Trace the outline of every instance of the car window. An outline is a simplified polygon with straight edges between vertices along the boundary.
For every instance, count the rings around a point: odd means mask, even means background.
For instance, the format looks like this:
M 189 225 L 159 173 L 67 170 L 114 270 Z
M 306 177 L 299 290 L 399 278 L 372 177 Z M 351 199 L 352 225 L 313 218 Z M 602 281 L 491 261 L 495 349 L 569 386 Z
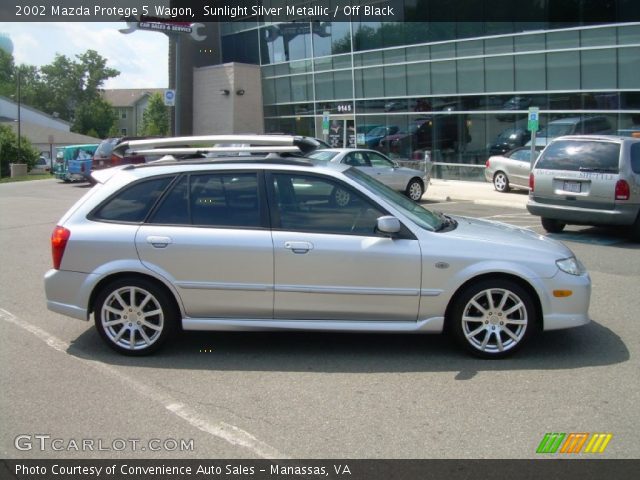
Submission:
M 287 230 L 321 233 L 374 236 L 378 217 L 386 214 L 362 197 L 358 192 L 333 180 L 315 176 L 282 173 L 273 175 L 273 182 L 277 211 L 280 221 L 280 228 Z
M 381 155 L 374 152 L 367 152 L 368 158 L 371 166 L 376 167 L 393 167 L 394 163 L 389 160 Z
M 345 156 L 342 162 L 347 165 L 359 167 L 367 167 L 371 166 L 368 160 L 363 152 L 351 152 Z
M 115 222 L 142 222 L 161 195 L 173 179 L 175 177 L 162 177 L 135 183 L 123 189 L 100 205 L 90 216 L 91 219 Z
M 631 166 L 633 172 L 640 175 L 640 143 L 633 143 L 630 148 Z
M 530 158 L 530 150 L 524 149 L 519 150 L 515 151 L 508 157 L 514 160 L 524 161 L 525 160 L 529 160 Z
M 578 171 L 593 171 L 611 173 L 617 173 L 619 169 L 619 160 L 620 144 L 612 142 L 592 141 L 557 141 L 550 144 L 546 149 L 534 167 L 540 169 Z
M 332 160 L 338 153 L 339 152 L 322 150 L 317 150 L 312 153 L 308 154 L 307 157 L 316 160 L 327 162 Z
M 185 176 L 179 180 L 152 215 L 149 222 L 156 224 L 179 224 L 201 226 L 230 227 L 261 227 L 257 175 L 254 173 L 216 173 Z

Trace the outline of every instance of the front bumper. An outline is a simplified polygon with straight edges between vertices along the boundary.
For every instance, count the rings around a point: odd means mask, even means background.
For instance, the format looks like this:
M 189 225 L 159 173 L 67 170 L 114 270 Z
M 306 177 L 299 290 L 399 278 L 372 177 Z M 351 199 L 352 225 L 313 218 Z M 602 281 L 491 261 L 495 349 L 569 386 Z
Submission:
M 578 275 L 571 275 L 559 270 L 553 278 L 543 280 L 546 294 L 542 303 L 543 315 L 543 330 L 554 330 L 577 327 L 588 324 L 590 320 L 588 313 L 591 293 L 591 280 L 588 274 Z M 567 297 L 557 297 L 553 295 L 554 290 L 569 290 L 573 293 Z

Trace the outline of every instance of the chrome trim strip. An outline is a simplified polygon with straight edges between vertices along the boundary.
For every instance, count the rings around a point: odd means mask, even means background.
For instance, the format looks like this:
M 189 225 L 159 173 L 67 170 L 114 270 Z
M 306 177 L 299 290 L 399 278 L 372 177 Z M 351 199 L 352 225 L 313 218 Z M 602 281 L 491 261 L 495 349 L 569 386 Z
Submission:
M 426 296 L 433 297 L 441 295 L 443 292 L 443 290 L 437 289 L 421 289 L 420 292 L 421 296 Z
M 377 295 L 400 296 L 418 296 L 421 292 L 417 289 L 389 288 L 361 287 L 363 288 L 353 287 L 329 287 L 310 285 L 311 286 L 288 285 L 275 285 L 275 292 L 304 293 L 327 294 L 362 295 Z
M 199 282 L 174 282 L 179 287 L 185 289 L 208 290 L 217 290 L 240 291 L 272 291 L 273 289 L 272 285 L 262 284 L 229 283 Z

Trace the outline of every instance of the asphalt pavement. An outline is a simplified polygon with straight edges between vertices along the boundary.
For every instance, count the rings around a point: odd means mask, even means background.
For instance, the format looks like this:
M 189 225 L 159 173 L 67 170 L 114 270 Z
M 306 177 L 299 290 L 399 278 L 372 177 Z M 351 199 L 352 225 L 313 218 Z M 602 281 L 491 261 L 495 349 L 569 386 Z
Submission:
M 495 190 L 492 183 L 476 181 L 445 180 L 441 179 L 431 179 L 422 201 L 437 202 L 466 201 L 480 205 L 491 205 L 522 209 L 526 209 L 526 205 L 528 197 L 528 191 L 512 189 L 509 193 L 501 193 Z

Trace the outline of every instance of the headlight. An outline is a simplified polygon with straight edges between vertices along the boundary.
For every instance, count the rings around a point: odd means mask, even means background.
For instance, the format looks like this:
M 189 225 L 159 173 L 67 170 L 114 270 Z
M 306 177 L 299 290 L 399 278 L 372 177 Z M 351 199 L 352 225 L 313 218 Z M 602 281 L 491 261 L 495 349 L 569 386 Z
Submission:
M 559 269 L 566 273 L 573 275 L 580 275 L 585 274 L 586 270 L 583 264 L 578 260 L 574 257 L 571 257 L 563 259 L 557 260 L 556 263 Z

